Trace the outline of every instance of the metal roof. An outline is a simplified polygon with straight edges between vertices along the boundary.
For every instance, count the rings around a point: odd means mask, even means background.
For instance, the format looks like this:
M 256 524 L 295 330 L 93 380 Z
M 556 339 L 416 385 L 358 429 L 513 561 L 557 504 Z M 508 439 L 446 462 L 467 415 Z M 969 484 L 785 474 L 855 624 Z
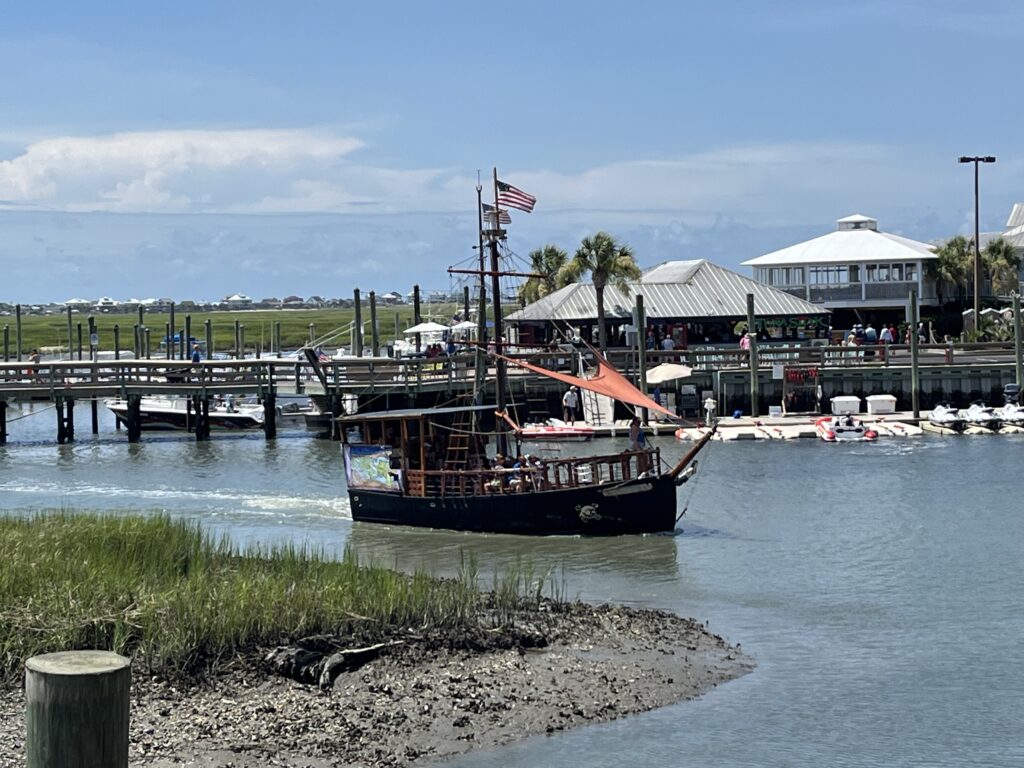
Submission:
M 1006 225 L 1008 230 L 1012 230 L 1024 226 L 1024 203 L 1015 203 L 1012 209 Z
M 644 295 L 645 313 L 649 319 L 687 318 L 730 318 L 747 316 L 747 293 L 753 293 L 757 316 L 828 315 L 829 310 L 716 265 L 705 260 L 666 262 L 645 272 L 640 281 L 629 285 L 628 295 L 612 285 L 605 288 L 604 300 L 607 318 L 630 318 L 637 293 Z M 593 320 L 597 317 L 596 293 L 592 284 L 573 283 L 508 316 L 510 322 L 550 321 L 565 322 Z
M 862 229 L 835 231 L 817 238 L 766 254 L 743 262 L 744 266 L 758 267 L 827 264 L 841 264 L 936 259 L 935 246 L 925 243 L 872 229 Z

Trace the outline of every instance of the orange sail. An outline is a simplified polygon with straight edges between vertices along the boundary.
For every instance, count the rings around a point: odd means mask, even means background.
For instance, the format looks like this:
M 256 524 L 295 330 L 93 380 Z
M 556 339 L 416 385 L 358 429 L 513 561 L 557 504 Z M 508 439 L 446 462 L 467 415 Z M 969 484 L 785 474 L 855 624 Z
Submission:
M 678 416 L 657 403 L 638 389 L 620 373 L 593 347 L 588 347 L 595 357 L 596 371 L 588 378 L 582 378 L 554 371 L 516 359 L 500 356 L 507 362 L 545 376 L 601 394 L 631 405 L 656 411 L 676 420 Z

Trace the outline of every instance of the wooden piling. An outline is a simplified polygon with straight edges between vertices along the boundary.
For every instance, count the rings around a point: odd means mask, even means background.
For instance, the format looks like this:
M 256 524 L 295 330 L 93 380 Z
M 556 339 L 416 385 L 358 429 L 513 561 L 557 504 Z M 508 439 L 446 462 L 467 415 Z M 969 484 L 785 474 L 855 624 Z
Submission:
M 128 768 L 130 686 L 131 676 L 129 659 L 111 652 L 86 650 L 45 654 L 28 659 L 25 664 L 26 731 L 26 752 L 28 768 L 90 768 L 95 765 L 110 768 Z
M 268 439 L 276 438 L 277 433 L 276 426 L 276 398 L 272 391 L 268 391 L 263 397 L 264 413 L 264 419 L 263 426 L 265 437 Z
M 8 404 L 5 400 L 0 400 L 0 445 L 6 444 L 7 440 L 7 414 Z
M 212 361 L 214 352 L 214 346 L 211 320 L 207 319 L 204 322 L 204 331 L 206 347 L 205 352 L 205 358 Z
M 414 325 L 419 325 L 421 321 L 420 290 L 419 285 L 414 285 L 413 290 L 413 313 L 414 311 L 413 321 Z M 415 344 L 415 348 L 417 353 L 421 352 L 421 334 L 416 333 L 414 338 Z
M 167 359 L 176 359 L 176 345 L 174 341 L 174 334 L 176 333 L 175 314 L 175 304 L 171 301 L 169 308 L 169 332 L 167 338 Z
M 127 395 L 127 406 L 125 416 L 128 440 L 130 444 L 137 443 L 141 441 L 141 395 L 133 394 Z
M 23 353 L 22 322 L 21 304 L 17 304 L 15 308 L 16 348 L 16 358 L 17 362 L 21 362 Z
M 354 288 L 354 313 L 352 342 L 353 348 L 353 354 L 357 357 L 362 357 L 363 339 L 361 298 L 360 293 L 360 289 Z
M 751 416 L 756 418 L 759 414 L 759 368 L 757 336 L 755 322 L 754 293 L 747 293 L 747 331 L 749 338 L 750 393 L 751 399 Z
M 377 319 L 377 315 L 376 296 L 375 291 L 370 291 L 369 296 L 369 304 L 371 331 L 371 354 L 374 358 L 378 356 L 380 347 L 379 340 L 379 333 Z

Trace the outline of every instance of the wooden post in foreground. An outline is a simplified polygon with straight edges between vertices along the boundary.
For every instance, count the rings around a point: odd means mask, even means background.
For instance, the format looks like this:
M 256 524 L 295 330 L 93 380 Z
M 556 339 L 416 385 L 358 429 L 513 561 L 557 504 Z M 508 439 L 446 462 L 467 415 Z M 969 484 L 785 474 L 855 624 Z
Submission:
M 910 298 L 910 332 L 911 372 L 911 394 L 913 418 L 916 420 L 920 418 L 920 384 L 919 363 L 918 314 L 918 302 L 916 289 L 911 287 Z
M 1014 291 L 1013 298 L 1014 344 L 1015 352 L 1015 380 L 1019 388 L 1024 386 L 1024 352 L 1024 339 L 1022 339 L 1022 328 L 1020 295 Z
M 26 662 L 25 692 L 26 704 L 26 751 L 28 768 L 74 768 L 92 766 L 128 768 L 130 661 L 125 657 L 106 651 L 70 651 L 35 656 Z
M 749 357 L 750 379 L 751 417 L 759 417 L 759 367 L 757 337 L 755 326 L 755 314 L 754 293 L 747 293 L 747 332 L 749 336 Z

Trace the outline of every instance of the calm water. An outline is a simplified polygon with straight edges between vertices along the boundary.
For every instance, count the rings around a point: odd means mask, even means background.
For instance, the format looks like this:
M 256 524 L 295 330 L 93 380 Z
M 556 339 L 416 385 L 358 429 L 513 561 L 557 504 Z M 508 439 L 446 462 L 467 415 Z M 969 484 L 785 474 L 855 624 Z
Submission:
M 1024 504 L 1020 488 L 1024 438 L 911 438 L 858 446 L 826 445 L 816 441 L 712 444 L 698 479 L 679 490 L 689 507 L 680 535 L 601 540 L 527 539 L 381 528 L 351 523 L 342 488 L 338 446 L 295 433 L 268 444 L 260 435 L 222 437 L 198 446 L 185 436 L 149 436 L 132 447 L 105 417 L 99 437 L 89 436 L 87 410 L 81 409 L 77 444 L 54 446 L 55 416 L 50 409 L 11 423 L 12 444 L 0 448 L 0 512 L 61 508 L 98 508 L 116 513 L 158 509 L 203 522 L 244 542 L 298 541 L 338 552 L 348 541 L 379 562 L 448 574 L 462 552 L 472 552 L 486 569 L 525 557 L 583 599 L 665 608 L 709 622 L 713 630 L 742 645 L 759 663 L 754 673 L 692 701 L 635 717 L 462 758 L 456 766 L 588 765 L 593 766 L 1024 766 Z M 669 457 L 681 453 L 673 440 L 658 441 Z

